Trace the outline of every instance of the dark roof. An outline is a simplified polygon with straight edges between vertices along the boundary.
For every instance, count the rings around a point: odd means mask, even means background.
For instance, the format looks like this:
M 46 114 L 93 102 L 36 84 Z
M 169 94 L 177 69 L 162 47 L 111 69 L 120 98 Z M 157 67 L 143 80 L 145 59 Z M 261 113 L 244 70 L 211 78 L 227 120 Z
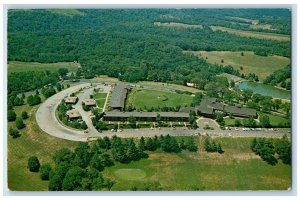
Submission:
M 190 111 L 195 111 L 195 108 L 193 107 L 181 107 L 179 110 L 179 112 L 188 113 L 192 112 Z
M 131 87 L 122 83 L 118 83 L 114 88 L 113 92 L 111 97 L 109 106 L 113 108 L 118 107 L 116 108 L 122 107 L 120 108 L 124 108 L 125 101 L 128 89 Z
M 78 99 L 78 97 L 76 96 L 74 97 L 66 97 L 64 100 L 65 103 L 76 103 L 76 102 Z
M 174 112 L 116 112 L 110 111 L 112 112 L 105 112 L 105 117 L 132 117 L 157 117 L 157 113 L 158 114 L 162 117 L 181 117 L 188 118 L 189 116 L 189 114 L 188 113 Z
M 92 106 L 96 105 L 96 101 L 93 99 L 84 99 L 82 102 L 87 106 Z
M 195 107 L 196 110 L 202 114 L 213 114 L 213 108 L 212 107 L 208 107 L 203 105 L 199 105 Z
M 205 97 L 201 100 L 200 107 L 199 106 L 198 111 L 199 109 L 204 111 L 206 109 L 207 112 L 209 112 L 212 110 L 207 108 L 209 108 L 216 109 L 214 110 L 219 110 L 223 111 L 224 107 L 224 104 L 222 103 L 216 102 L 216 98 L 206 97 Z
M 248 116 L 252 116 L 255 117 L 256 115 L 256 110 L 251 108 L 241 107 L 239 107 L 227 105 L 224 108 L 224 112 L 230 113 L 238 115 Z
M 201 101 L 202 102 L 211 102 L 209 103 L 213 102 L 216 102 L 216 98 L 210 97 L 203 97 Z

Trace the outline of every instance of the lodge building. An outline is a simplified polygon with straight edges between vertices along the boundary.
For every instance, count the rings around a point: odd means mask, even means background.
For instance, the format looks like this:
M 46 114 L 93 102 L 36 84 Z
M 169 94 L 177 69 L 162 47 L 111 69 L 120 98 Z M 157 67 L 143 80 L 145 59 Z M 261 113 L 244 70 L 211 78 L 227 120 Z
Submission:
M 127 95 L 128 91 L 132 88 L 130 86 L 123 83 L 120 83 L 116 84 L 112 93 L 112 94 L 109 105 L 109 110 L 123 111 L 125 107 L 125 102 Z
M 104 119 L 106 121 L 128 121 L 128 118 L 133 117 L 138 121 L 152 121 L 150 122 L 156 121 L 156 120 L 158 116 L 160 117 L 160 121 L 188 121 L 189 117 L 189 113 L 173 112 L 119 112 L 112 111 L 108 112 L 105 112 Z

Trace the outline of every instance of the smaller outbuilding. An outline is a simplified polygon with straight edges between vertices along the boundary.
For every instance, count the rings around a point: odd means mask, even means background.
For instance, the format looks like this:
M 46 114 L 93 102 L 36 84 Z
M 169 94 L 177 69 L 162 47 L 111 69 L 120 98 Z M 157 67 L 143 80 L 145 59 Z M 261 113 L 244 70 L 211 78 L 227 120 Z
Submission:
M 67 111 L 66 114 L 70 120 L 77 119 L 81 117 L 80 113 L 75 109 L 74 109 Z
M 86 99 L 81 102 L 86 106 L 96 106 L 96 101 L 93 99 Z
M 76 104 L 78 101 L 78 97 L 76 96 L 73 97 L 69 96 L 71 97 L 66 97 L 64 100 L 65 103 L 68 104 Z

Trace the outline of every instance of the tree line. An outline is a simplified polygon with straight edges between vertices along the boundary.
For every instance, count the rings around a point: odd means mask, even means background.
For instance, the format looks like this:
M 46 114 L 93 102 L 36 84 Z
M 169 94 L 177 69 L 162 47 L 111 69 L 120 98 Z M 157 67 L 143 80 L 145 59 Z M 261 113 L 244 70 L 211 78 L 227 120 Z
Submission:
M 165 152 L 170 152 L 179 153 L 182 149 L 186 149 L 190 151 L 197 151 L 198 147 L 195 143 L 193 138 L 181 139 L 179 145 L 175 137 L 168 136 L 160 136 L 146 139 L 142 137 L 137 141 L 132 138 L 126 138 L 126 139 L 115 136 L 111 138 L 105 137 L 96 139 L 98 140 L 90 143 L 84 142 L 80 142 L 77 147 L 73 150 L 66 148 L 62 148 L 56 151 L 52 157 L 55 164 L 54 166 L 48 163 L 40 163 L 39 159 L 35 156 L 31 156 L 28 160 L 27 169 L 32 172 L 39 172 L 41 180 L 49 180 L 48 189 L 51 191 L 80 191 L 109 190 L 116 183 L 108 178 L 104 178 L 101 172 L 106 168 L 113 166 L 115 162 L 128 163 L 149 157 L 146 151 L 154 151 L 160 148 Z M 160 184 L 155 182 L 156 183 L 146 183 L 140 188 L 132 188 L 132 190 L 161 190 Z
M 285 136 L 280 139 L 276 139 L 276 140 L 272 139 L 260 138 L 254 138 L 251 144 L 251 150 L 261 157 L 266 162 L 271 165 L 275 165 L 278 163 L 278 159 L 283 160 L 281 161 L 285 164 L 291 164 L 291 143 L 288 138 Z

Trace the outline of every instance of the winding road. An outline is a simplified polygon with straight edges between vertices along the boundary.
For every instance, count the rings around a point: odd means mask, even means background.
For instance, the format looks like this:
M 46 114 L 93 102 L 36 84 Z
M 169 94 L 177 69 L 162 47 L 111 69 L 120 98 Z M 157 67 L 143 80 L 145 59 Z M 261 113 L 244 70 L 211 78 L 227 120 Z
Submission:
M 165 135 L 169 134 L 175 136 L 206 135 L 224 137 L 281 137 L 286 134 L 286 135 L 290 136 L 290 129 L 279 129 L 275 131 L 269 129 L 264 131 L 242 131 L 241 129 L 237 130 L 222 130 L 218 129 L 212 130 L 203 130 L 203 128 L 199 128 L 196 130 L 186 130 L 182 127 L 174 129 L 166 128 L 157 129 L 153 130 L 149 128 L 141 129 L 128 129 L 121 132 L 116 132 L 106 131 L 99 133 L 94 127 L 89 116 L 89 113 L 82 110 L 81 102 L 83 98 L 88 98 L 92 91 L 92 88 L 85 89 L 83 92 L 78 94 L 80 100 L 74 107 L 79 111 L 82 116 L 88 127 L 88 133 L 62 125 L 58 120 L 55 112 L 58 106 L 63 99 L 68 96 L 72 93 L 76 92 L 82 88 L 89 87 L 91 83 L 83 83 L 66 89 L 50 97 L 44 102 L 40 106 L 36 113 L 36 120 L 41 129 L 48 134 L 60 138 L 75 141 L 86 141 L 91 138 L 103 137 L 106 136 L 111 137 L 114 135 L 121 137 L 151 137 L 155 135 Z

